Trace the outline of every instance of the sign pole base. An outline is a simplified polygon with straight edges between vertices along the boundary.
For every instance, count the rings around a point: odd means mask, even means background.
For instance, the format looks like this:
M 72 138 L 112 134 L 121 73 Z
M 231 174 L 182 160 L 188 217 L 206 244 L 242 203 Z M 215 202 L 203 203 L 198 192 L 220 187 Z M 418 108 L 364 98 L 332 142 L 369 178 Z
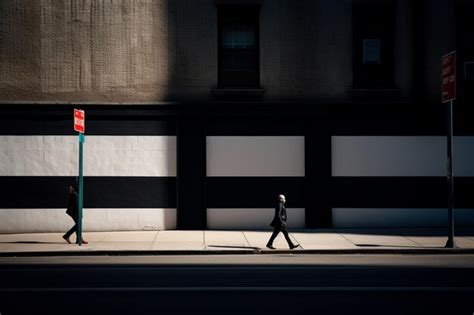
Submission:
M 459 247 L 453 239 L 448 239 L 448 240 L 445 246 L 443 247 L 448 248 L 459 248 Z

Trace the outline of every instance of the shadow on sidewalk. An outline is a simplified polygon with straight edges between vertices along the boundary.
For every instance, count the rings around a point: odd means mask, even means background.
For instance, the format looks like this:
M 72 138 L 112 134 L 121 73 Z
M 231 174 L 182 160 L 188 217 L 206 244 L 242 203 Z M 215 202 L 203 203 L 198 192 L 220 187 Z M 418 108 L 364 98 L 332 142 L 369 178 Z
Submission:
M 437 247 L 431 247 L 419 246 L 413 245 L 415 246 L 399 245 L 393 245 L 375 244 L 354 244 L 355 246 L 360 247 L 377 247 L 396 248 L 439 248 Z
M 208 245 L 207 247 L 224 248 L 229 248 L 244 249 L 259 250 L 262 248 L 257 247 L 241 246 L 237 246 L 227 245 L 229 246 L 223 245 Z
M 0 244 L 68 244 L 65 242 L 53 242 L 35 241 L 10 241 L 8 242 L 0 242 Z

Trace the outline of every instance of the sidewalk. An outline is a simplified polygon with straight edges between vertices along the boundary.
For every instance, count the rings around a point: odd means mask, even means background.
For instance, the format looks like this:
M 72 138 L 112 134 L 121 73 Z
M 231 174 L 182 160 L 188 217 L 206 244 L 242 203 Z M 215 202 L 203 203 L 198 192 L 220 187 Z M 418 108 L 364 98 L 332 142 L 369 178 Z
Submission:
M 281 233 L 274 242 L 275 250 L 266 249 L 265 245 L 271 235 L 271 231 L 218 231 L 214 230 L 196 231 L 178 231 L 174 230 L 160 231 L 100 232 L 90 232 L 84 233 L 84 237 L 90 244 L 80 246 L 73 244 L 69 245 L 62 238 L 62 233 L 10 234 L 0 234 L 0 256 L 55 255 L 105 255 L 204 254 L 270 254 L 274 253 L 315 254 L 357 254 L 410 253 L 414 254 L 449 253 L 459 253 L 474 254 L 474 229 L 461 231 L 455 239 L 459 249 L 444 249 L 447 238 L 445 231 L 430 229 L 368 229 L 334 230 L 308 230 L 294 231 L 289 234 L 295 243 L 301 244 L 300 248 L 290 251 Z

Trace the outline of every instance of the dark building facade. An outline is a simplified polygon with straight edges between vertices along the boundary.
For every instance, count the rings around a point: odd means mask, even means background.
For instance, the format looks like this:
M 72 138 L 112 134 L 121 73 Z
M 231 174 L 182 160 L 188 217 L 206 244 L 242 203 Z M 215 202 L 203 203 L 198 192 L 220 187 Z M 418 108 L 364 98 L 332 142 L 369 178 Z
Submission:
M 468 18 L 474 7 L 471 1 L 347 0 L 240 0 L 121 0 L 13 1 L 0 2 L 0 102 L 0 232 L 58 231 L 69 224 L 63 213 L 67 200 L 67 187 L 77 176 L 77 140 L 71 124 L 73 107 L 86 111 L 85 176 L 85 227 L 88 231 L 162 229 L 267 229 L 276 195 L 287 195 L 290 228 L 437 227 L 447 224 L 446 149 L 446 107 L 440 101 L 441 55 L 457 50 L 457 98 L 454 105 L 454 156 L 456 224 L 474 227 L 474 202 L 470 195 L 474 182 L 474 128 L 471 122 L 474 74 L 474 29 Z

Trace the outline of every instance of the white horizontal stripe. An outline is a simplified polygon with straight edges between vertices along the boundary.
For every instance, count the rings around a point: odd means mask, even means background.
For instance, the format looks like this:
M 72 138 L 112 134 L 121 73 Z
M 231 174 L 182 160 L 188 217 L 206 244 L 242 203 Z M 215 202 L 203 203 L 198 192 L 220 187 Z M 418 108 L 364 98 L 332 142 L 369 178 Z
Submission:
M 176 176 L 176 136 L 86 136 L 86 141 L 84 145 L 84 176 Z M 76 136 L 0 136 L 0 176 L 78 176 L 78 140 Z
M 257 136 L 253 137 L 245 136 L 213 136 L 207 138 L 207 176 L 291 176 L 300 177 L 305 175 L 304 142 L 304 137 L 300 136 L 271 136 L 265 137 Z
M 332 136 L 332 176 L 446 176 L 446 137 L 438 136 Z M 474 137 L 464 137 L 460 136 L 454 138 L 453 168 L 455 176 L 474 176 Z
M 332 208 L 332 223 L 334 228 L 374 228 L 397 227 L 447 227 L 448 212 L 446 208 L 378 208 Z M 474 227 L 474 209 L 455 209 L 455 224 L 459 227 Z
M 176 229 L 176 209 L 168 208 L 103 209 L 96 208 L 92 209 L 84 209 L 83 222 L 83 227 L 85 232 L 100 231 L 126 231 L 159 230 Z M 65 213 L 65 209 L 0 209 L 0 233 L 25 233 L 48 232 L 64 232 L 74 225 L 73 220 Z
M 207 208 L 207 225 L 209 229 L 272 229 L 269 225 L 273 218 L 274 214 L 274 209 L 270 208 Z M 305 224 L 305 209 L 301 208 L 288 208 L 287 211 L 288 218 L 287 225 L 290 228 L 304 228 Z

